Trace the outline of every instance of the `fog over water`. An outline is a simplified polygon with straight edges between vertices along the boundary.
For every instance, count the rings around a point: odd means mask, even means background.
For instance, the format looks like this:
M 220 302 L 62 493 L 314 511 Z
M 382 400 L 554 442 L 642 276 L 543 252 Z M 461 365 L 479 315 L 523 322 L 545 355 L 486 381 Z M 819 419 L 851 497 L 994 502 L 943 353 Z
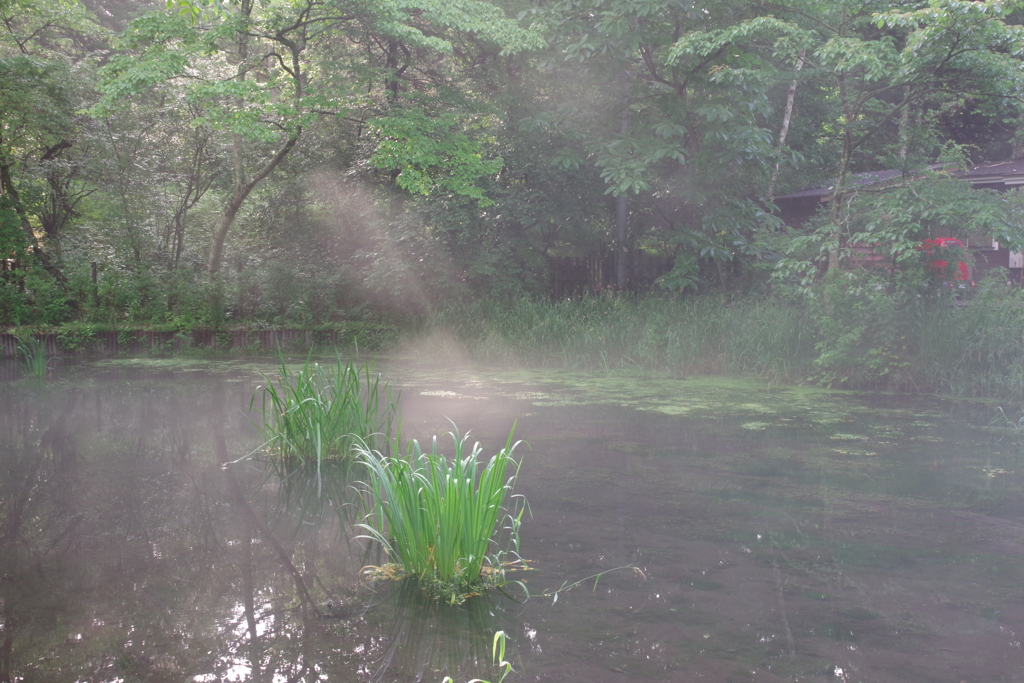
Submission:
M 1024 443 L 992 404 L 955 403 L 931 398 L 789 389 L 715 378 L 676 380 L 471 368 L 427 368 L 403 361 L 382 361 L 378 368 L 399 389 L 406 435 L 422 439 L 457 426 L 482 442 L 487 456 L 502 446 L 514 422 L 523 462 L 516 491 L 528 497 L 532 514 L 522 525 L 521 552 L 534 569 L 518 575 L 534 594 L 474 598 L 461 607 L 427 603 L 418 592 L 367 584 L 359 570 L 382 560 L 355 538 L 357 471 L 333 466 L 316 473 L 269 467 L 256 457 L 227 466 L 260 446 L 247 410 L 254 390 L 275 367 L 269 361 L 114 361 L 64 365 L 58 381 L 0 383 L 0 681 L 423 681 L 497 679 L 490 652 L 495 630 L 509 634 L 510 681 L 686 681 L 1011 682 L 1024 677 Z M 565 592 L 554 591 L 605 571 Z

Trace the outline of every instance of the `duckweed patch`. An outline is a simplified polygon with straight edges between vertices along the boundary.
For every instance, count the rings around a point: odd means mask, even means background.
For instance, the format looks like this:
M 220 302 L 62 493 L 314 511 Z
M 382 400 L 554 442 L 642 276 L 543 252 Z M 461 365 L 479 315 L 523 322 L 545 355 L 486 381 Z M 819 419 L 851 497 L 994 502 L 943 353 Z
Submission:
M 423 396 L 442 398 L 465 400 L 484 401 L 491 400 L 486 396 L 475 395 L 443 390 L 439 390 L 435 391 L 423 391 L 419 394 Z
M 864 567 L 880 569 L 893 569 L 910 565 L 925 560 L 941 560 L 941 556 L 934 551 L 928 551 L 899 546 L 869 543 L 840 543 L 834 545 L 831 550 L 834 559 L 838 564 L 854 567 Z
M 712 591 L 724 589 L 725 585 L 721 583 L 703 576 L 691 577 L 687 582 L 689 586 L 697 590 L 704 591 Z
M 766 414 L 774 414 L 778 412 L 778 409 L 761 404 L 749 403 L 742 403 L 735 406 L 737 411 L 750 412 Z
M 867 441 L 871 438 L 865 435 L 841 433 L 837 433 L 830 436 L 829 438 L 833 440 L 848 441 Z

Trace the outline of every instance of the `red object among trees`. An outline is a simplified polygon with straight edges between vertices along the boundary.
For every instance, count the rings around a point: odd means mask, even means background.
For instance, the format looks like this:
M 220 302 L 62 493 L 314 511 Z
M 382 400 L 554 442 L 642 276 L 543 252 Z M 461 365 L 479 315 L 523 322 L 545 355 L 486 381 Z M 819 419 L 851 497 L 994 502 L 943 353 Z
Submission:
M 954 281 L 960 281 L 964 284 L 970 283 L 968 267 L 965 261 L 958 259 L 954 270 L 950 271 L 949 266 L 950 256 L 964 256 L 965 248 L 960 239 L 945 237 L 927 239 L 923 241 L 920 248 L 924 250 L 929 260 L 933 255 L 939 257 L 929 263 L 930 268 L 944 275 L 951 274 Z M 948 257 L 943 260 L 943 256 Z

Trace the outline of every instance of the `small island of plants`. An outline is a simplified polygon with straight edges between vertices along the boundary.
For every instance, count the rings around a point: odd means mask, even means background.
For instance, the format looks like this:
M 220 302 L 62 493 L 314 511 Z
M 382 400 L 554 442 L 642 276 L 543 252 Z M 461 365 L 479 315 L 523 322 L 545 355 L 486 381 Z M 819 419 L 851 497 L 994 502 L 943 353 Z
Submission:
M 527 505 L 524 498 L 513 493 L 520 465 L 514 458 L 514 425 L 503 448 L 482 464 L 482 446 L 454 427 L 450 434 L 454 449 L 450 459 L 441 452 L 436 435 L 426 452 L 415 439 L 403 448 L 397 396 L 367 364 L 360 368 L 339 358 L 332 367 L 307 360 L 299 371 L 291 372 L 282 357 L 280 375 L 258 388 L 250 403 L 250 411 L 259 410 L 259 426 L 265 439 L 262 450 L 276 463 L 321 466 L 324 461 L 357 463 L 365 467 L 366 481 L 354 482 L 362 496 L 365 515 L 357 527 L 364 532 L 357 537 L 379 544 L 389 562 L 366 568 L 366 574 L 375 580 L 413 580 L 433 599 L 454 604 L 507 584 L 506 571 L 526 567 L 519 555 L 519 527 Z
M 506 571 L 525 567 L 518 554 L 520 521 L 526 508 L 525 499 L 512 493 L 520 465 L 514 458 L 514 427 L 502 449 L 481 466 L 482 446 L 477 442 L 467 450 L 469 434 L 461 435 L 457 429 L 449 433 L 455 450 L 450 460 L 440 451 L 436 435 L 427 452 L 413 439 L 406 455 L 389 456 L 360 447 L 360 457 L 371 476 L 365 485 L 368 513 L 360 526 L 366 533 L 360 537 L 379 542 L 392 562 L 366 570 L 372 577 L 386 579 L 411 578 L 435 599 L 458 604 L 488 588 L 500 588 L 507 583 Z

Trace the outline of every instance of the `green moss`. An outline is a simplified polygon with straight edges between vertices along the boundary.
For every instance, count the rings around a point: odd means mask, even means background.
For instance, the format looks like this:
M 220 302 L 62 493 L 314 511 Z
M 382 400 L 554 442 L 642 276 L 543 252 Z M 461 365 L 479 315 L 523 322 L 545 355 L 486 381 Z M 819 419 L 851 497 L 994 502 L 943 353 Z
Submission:
M 832 554 L 835 561 L 841 565 L 883 569 L 893 569 L 906 566 L 922 560 L 935 561 L 941 561 L 941 555 L 934 550 L 923 550 L 908 547 L 869 543 L 841 543 L 832 548 Z
M 800 596 L 808 599 L 820 601 L 831 601 L 833 598 L 828 594 L 823 592 L 806 590 L 799 593 Z
M 697 590 L 708 591 L 720 590 L 724 588 L 724 584 L 702 576 L 690 577 L 686 582 L 689 586 Z

